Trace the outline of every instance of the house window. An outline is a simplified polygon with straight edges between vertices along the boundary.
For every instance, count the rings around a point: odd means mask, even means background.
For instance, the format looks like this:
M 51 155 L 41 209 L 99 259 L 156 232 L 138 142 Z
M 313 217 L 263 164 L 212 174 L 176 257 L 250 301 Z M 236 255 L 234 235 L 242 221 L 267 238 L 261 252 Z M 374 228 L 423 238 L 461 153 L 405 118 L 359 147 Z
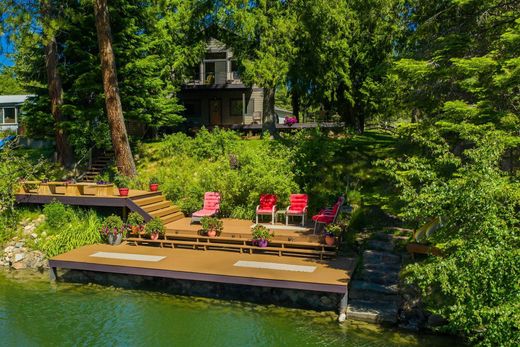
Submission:
M 241 99 L 231 99 L 230 102 L 230 115 L 238 117 L 243 115 L 243 100 Z
M 206 62 L 205 65 L 205 83 L 210 85 L 215 83 L 215 63 L 213 62 Z
M 3 123 L 6 124 L 15 124 L 16 122 L 16 112 L 15 108 L 3 108 Z
M 239 68 L 238 63 L 236 60 L 232 60 L 231 63 L 231 72 L 234 80 L 240 79 Z

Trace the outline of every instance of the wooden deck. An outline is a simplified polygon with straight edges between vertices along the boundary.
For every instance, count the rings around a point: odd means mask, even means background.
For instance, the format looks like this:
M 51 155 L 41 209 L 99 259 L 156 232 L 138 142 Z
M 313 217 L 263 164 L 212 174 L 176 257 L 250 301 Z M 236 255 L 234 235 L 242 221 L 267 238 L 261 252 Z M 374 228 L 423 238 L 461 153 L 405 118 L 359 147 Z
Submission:
M 124 244 L 117 246 L 103 245 L 99 244 L 83 247 L 49 259 L 49 264 L 56 275 L 56 268 L 82 270 L 134 275 L 138 275 L 186 280 L 207 281 L 211 282 L 304 290 L 345 294 L 352 274 L 355 268 L 355 259 L 340 257 L 330 260 L 320 260 L 286 257 L 274 257 L 270 255 L 256 254 L 245 254 L 215 251 L 195 251 L 177 248 L 169 249 L 154 247 L 138 247 Z M 140 260 L 139 257 L 146 258 L 159 257 L 159 260 Z M 131 260 L 122 258 L 135 257 Z

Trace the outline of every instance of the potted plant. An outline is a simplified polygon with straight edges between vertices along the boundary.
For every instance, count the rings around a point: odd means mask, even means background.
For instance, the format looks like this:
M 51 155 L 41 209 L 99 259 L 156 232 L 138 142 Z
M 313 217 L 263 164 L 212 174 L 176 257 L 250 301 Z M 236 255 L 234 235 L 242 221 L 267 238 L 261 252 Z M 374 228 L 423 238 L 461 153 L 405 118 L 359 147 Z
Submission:
M 258 246 L 261 247 L 267 247 L 268 243 L 274 235 L 274 234 L 270 233 L 269 229 L 262 225 L 257 225 L 252 229 L 252 234 L 253 244 Z
M 150 221 L 146 224 L 144 229 L 145 233 L 148 237 L 153 240 L 157 240 L 161 235 L 161 238 L 164 234 L 164 225 L 160 218 L 156 217 Z
M 159 180 L 155 177 L 151 177 L 149 181 L 149 189 L 154 192 L 158 190 L 159 184 Z
M 116 185 L 117 185 L 119 191 L 119 195 L 122 196 L 128 196 L 129 190 L 129 180 L 127 177 L 123 176 L 116 176 L 114 180 Z
M 341 235 L 342 231 L 342 229 L 340 225 L 336 224 L 333 223 L 326 226 L 325 232 L 324 235 L 324 239 L 327 246 L 333 246 L 335 243 L 337 238 Z
M 133 235 L 140 235 L 144 228 L 144 219 L 141 215 L 136 212 L 131 212 L 128 216 L 126 224 L 127 228 L 128 231 Z
M 220 236 L 221 233 L 223 229 L 223 222 L 217 218 L 213 217 L 202 217 L 201 222 L 203 233 L 209 237 L 213 237 Z
M 108 241 L 109 244 L 114 245 L 119 245 L 122 241 L 126 229 L 121 218 L 119 216 L 112 214 L 104 219 L 101 228 L 100 232 L 103 238 Z

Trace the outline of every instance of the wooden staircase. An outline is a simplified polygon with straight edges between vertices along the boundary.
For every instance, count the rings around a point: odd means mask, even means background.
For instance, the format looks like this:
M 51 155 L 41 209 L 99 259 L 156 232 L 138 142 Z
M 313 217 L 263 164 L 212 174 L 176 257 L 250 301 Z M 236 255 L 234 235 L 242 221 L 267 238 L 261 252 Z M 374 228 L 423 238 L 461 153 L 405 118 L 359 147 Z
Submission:
M 148 196 L 131 198 L 131 203 L 129 208 L 141 214 L 145 219 L 147 221 L 158 216 L 165 225 L 171 222 L 181 219 L 185 217 L 182 211 L 170 201 L 163 196 L 161 192 L 157 192 Z
M 113 152 L 105 152 L 93 158 L 90 166 L 82 177 L 81 181 L 86 182 L 94 182 L 97 176 L 103 172 L 113 159 Z

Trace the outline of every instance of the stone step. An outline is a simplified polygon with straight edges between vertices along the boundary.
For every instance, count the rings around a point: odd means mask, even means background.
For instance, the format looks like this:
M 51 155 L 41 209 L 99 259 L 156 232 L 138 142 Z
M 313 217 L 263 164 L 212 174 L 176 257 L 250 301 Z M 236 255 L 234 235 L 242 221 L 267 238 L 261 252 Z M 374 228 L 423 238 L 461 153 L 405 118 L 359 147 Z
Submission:
M 372 250 L 365 250 L 363 253 L 363 263 L 366 264 L 400 264 L 401 260 L 400 256 L 387 252 L 376 251 Z
M 394 270 L 387 270 L 383 268 L 377 269 L 370 269 L 364 268 L 358 273 L 357 279 L 359 279 L 368 282 L 385 285 L 397 285 L 399 282 L 399 272 Z
M 367 248 L 378 251 L 392 252 L 395 248 L 393 242 L 389 241 L 373 240 L 368 240 L 367 244 Z
M 373 271 L 390 272 L 394 272 L 399 273 L 401 269 L 401 265 L 399 264 L 395 264 L 375 263 L 363 263 L 363 269 L 371 270 Z
M 378 232 L 373 234 L 373 239 L 377 240 L 386 241 L 392 241 L 393 239 L 393 235 L 391 234 L 386 233 L 382 232 Z
M 347 309 L 347 319 L 357 320 L 374 323 L 390 323 L 395 324 L 397 321 L 399 305 L 395 303 L 382 303 L 359 300 L 354 300 L 349 302 Z
M 387 296 L 395 296 L 399 297 L 399 286 L 395 284 L 391 285 L 387 285 L 375 283 L 359 280 L 354 280 L 350 283 L 349 290 L 349 297 L 366 298 L 386 298 L 391 300 L 395 300 L 395 298 L 387 298 Z

